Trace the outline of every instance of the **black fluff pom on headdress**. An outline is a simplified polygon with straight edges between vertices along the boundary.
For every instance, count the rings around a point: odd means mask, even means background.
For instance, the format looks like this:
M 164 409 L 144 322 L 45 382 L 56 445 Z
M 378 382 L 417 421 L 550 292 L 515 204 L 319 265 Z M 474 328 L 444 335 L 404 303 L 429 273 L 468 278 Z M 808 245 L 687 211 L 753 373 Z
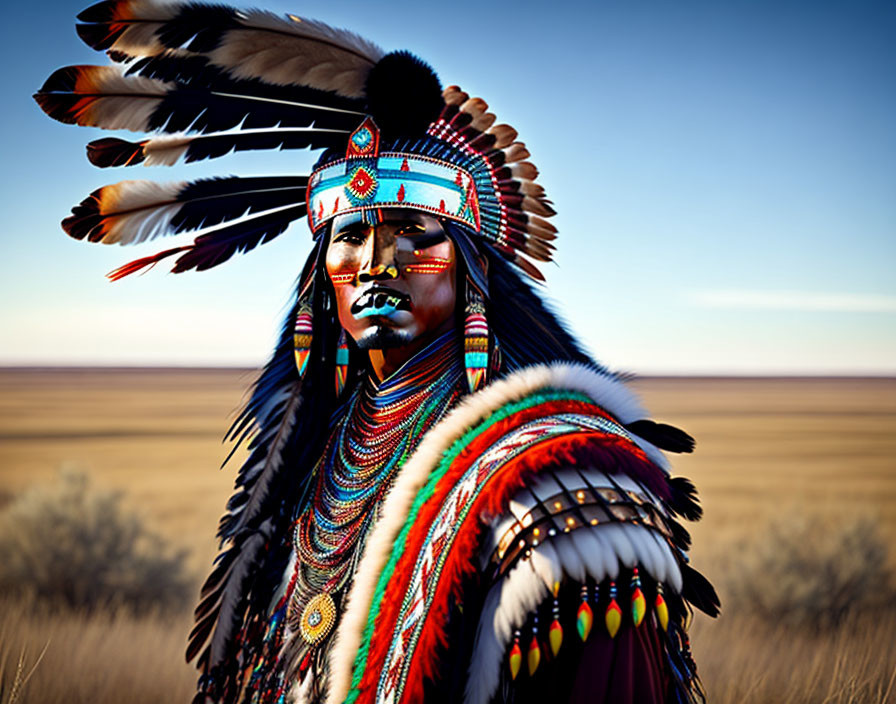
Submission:
M 391 140 L 403 137 L 420 137 L 430 124 L 438 118 L 444 105 L 441 84 L 437 75 L 429 65 L 406 50 L 386 54 L 370 71 L 366 83 L 367 109 L 379 128 L 384 139 Z

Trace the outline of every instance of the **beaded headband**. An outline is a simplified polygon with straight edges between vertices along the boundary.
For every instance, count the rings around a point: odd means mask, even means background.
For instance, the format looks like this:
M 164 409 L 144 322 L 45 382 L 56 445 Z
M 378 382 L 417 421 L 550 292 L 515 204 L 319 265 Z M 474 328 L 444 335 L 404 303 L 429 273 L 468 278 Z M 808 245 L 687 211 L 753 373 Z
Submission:
M 309 182 L 307 198 L 310 227 L 315 236 L 327 222 L 340 215 L 382 208 L 407 208 L 458 221 L 479 234 L 481 227 L 479 198 L 474 177 L 467 171 L 447 161 L 410 152 L 379 152 L 380 133 L 372 118 L 367 117 L 349 138 L 345 158 L 329 163 L 313 172 Z

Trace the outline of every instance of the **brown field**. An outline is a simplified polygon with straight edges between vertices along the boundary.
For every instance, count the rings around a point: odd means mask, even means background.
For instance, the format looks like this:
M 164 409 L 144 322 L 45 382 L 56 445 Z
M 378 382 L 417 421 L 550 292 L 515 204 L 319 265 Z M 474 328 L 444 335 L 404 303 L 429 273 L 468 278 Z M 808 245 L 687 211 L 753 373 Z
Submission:
M 656 419 L 683 427 L 698 439 L 698 452 L 675 460 L 676 473 L 691 477 L 699 487 L 706 515 L 694 528 L 693 564 L 715 582 L 724 600 L 734 586 L 731 576 L 752 559 L 751 546 L 787 539 L 788 525 L 816 525 L 819 545 L 856 517 L 873 519 L 884 544 L 893 544 L 896 531 L 896 379 L 755 379 L 655 378 L 634 382 Z M 199 577 L 215 553 L 212 534 L 231 487 L 233 468 L 216 471 L 227 450 L 219 441 L 252 378 L 250 373 L 231 370 L 0 370 L 0 506 L 27 485 L 51 482 L 62 466 L 88 471 L 95 485 L 126 490 L 129 505 L 175 544 L 190 549 L 190 567 Z M 698 619 L 693 628 L 694 649 L 710 702 L 896 702 L 896 625 L 893 583 L 881 582 L 881 610 L 854 615 L 835 630 L 820 633 L 756 617 L 746 604 L 728 600 L 728 609 L 717 622 Z M 27 666 L 47 645 L 46 655 L 19 696 L 19 702 L 134 702 L 187 701 L 195 678 L 181 658 L 190 616 L 133 616 L 120 612 L 90 617 L 74 614 L 46 614 L 32 604 L 1 603 L 0 608 L 0 681 L 7 685 L 0 702 L 9 702 L 9 685 L 23 647 Z

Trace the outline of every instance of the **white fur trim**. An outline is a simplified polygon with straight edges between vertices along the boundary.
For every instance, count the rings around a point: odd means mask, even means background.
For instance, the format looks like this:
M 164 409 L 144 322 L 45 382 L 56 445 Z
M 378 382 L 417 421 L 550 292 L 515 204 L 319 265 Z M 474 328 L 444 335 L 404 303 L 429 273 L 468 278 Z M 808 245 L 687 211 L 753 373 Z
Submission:
M 488 704 L 498 685 L 502 661 L 514 631 L 524 624 L 530 614 L 550 593 L 552 585 L 564 576 L 583 583 L 586 574 L 598 582 L 618 577 L 619 562 L 630 568 L 634 566 L 636 556 L 642 569 L 659 581 L 666 582 L 659 575 L 672 575 L 672 586 L 677 581 L 680 590 L 681 576 L 671 548 L 657 536 L 653 530 L 642 525 L 621 523 L 582 527 L 569 533 L 562 534 L 533 548 L 529 558 L 522 560 L 508 572 L 506 577 L 494 585 L 487 596 L 477 631 L 465 694 L 465 704 Z
M 545 388 L 555 388 L 582 392 L 624 424 L 647 417 L 646 412 L 633 394 L 620 380 L 580 364 L 563 363 L 550 366 L 539 365 L 526 368 L 495 382 L 473 395 L 466 398 L 426 435 L 413 455 L 400 470 L 392 488 L 384 501 L 380 519 L 372 529 L 347 599 L 346 607 L 334 638 L 334 644 L 329 654 L 330 686 L 325 700 L 327 704 L 340 704 L 349 692 L 354 660 L 360 645 L 377 582 L 415 497 L 446 450 L 469 429 L 486 418 L 503 405 L 519 400 Z M 661 453 L 643 440 L 634 438 L 653 461 L 665 468 L 667 464 Z

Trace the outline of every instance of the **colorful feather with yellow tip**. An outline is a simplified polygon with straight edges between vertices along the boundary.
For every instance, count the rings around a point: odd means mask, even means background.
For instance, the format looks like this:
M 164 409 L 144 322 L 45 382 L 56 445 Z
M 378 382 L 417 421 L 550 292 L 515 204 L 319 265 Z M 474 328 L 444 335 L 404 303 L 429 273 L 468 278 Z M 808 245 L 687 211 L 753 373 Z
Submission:
M 614 638 L 620 628 L 622 620 L 622 612 L 615 598 L 617 593 L 616 583 L 611 581 L 609 595 L 610 600 L 606 609 L 604 619 L 607 630 L 611 638 Z
M 578 635 L 583 642 L 588 640 L 593 624 L 593 613 L 591 608 L 587 601 L 583 601 L 577 610 L 576 621 Z
M 661 585 L 657 585 L 657 593 L 654 606 L 657 618 L 663 631 L 668 631 L 669 615 L 668 607 L 663 596 L 662 587 Z
M 509 658 L 509 666 L 512 680 L 515 680 L 520 670 L 522 661 L 522 655 L 517 637 L 510 651 Z
M 562 644 L 563 638 L 563 630 L 561 625 L 557 619 L 554 619 L 549 628 L 548 636 L 552 654 L 556 656 L 558 653 Z
M 534 675 L 539 666 L 541 658 L 541 652 L 539 644 L 535 635 L 534 634 L 528 648 L 527 660 L 528 672 L 530 676 Z

